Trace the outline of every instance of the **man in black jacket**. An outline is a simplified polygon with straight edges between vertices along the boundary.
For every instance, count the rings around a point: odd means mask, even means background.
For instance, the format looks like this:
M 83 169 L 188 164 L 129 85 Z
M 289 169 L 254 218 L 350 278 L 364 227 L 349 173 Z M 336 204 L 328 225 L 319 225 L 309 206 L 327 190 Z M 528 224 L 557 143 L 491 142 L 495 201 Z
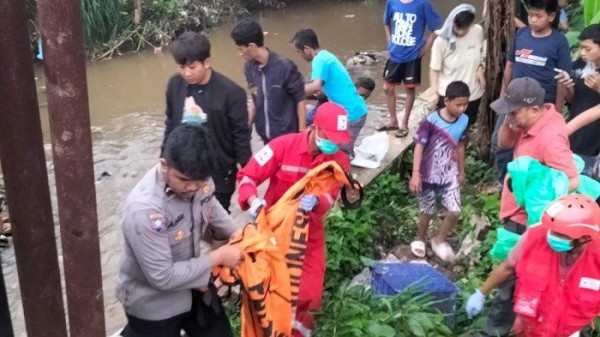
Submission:
M 254 123 L 257 132 L 265 144 L 269 143 L 272 139 L 282 135 L 302 131 L 306 128 L 306 108 L 305 101 L 304 80 L 295 63 L 264 46 L 264 33 L 259 23 L 251 19 L 246 19 L 239 22 L 232 31 L 231 36 L 238 48 L 240 56 L 246 60 L 244 72 L 251 95 L 250 103 L 254 105 L 255 111 L 251 109 L 249 117 L 250 123 Z
M 210 42 L 204 34 L 193 32 L 185 32 L 175 39 L 171 44 L 169 48 L 176 62 L 179 66 L 179 74 L 172 76 L 168 83 L 167 90 L 166 126 L 161 153 L 164 148 L 165 141 L 173 128 L 183 122 L 195 123 L 207 126 L 212 132 L 216 143 L 219 169 L 212 175 L 216 188 L 214 195 L 225 209 L 229 209 L 231 197 L 235 189 L 236 176 L 239 165 L 244 166 L 252 155 L 250 142 L 251 132 L 248 123 L 248 116 L 245 90 L 223 75 L 211 69 L 209 62 L 210 52 Z

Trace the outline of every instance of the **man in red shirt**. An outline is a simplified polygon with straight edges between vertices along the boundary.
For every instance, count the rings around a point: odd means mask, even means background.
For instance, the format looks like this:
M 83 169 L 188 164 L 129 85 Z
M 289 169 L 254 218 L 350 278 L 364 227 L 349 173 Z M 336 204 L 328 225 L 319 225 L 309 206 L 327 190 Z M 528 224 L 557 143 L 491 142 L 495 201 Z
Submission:
M 248 210 L 251 218 L 255 219 L 260 209 L 274 205 L 290 187 L 311 169 L 326 161 L 336 161 L 346 172 L 350 167 L 347 155 L 339 149 L 339 145 L 350 142 L 351 138 L 348 132 L 348 116 L 343 107 L 331 102 L 320 105 L 315 114 L 314 124 L 302 133 L 283 135 L 273 140 L 253 156 L 248 163 L 238 174 L 238 200 L 242 210 Z M 325 261 L 323 217 L 335 203 L 340 186 L 332 186 L 329 192 L 318 197 L 313 195 L 305 195 L 301 198 L 300 207 L 310 214 L 309 234 L 300 282 L 293 336 L 310 336 L 313 323 L 309 310 L 314 310 L 320 308 L 325 272 Z M 258 196 L 257 187 L 269 178 L 269 185 L 263 200 Z
M 545 211 L 540 224 L 529 229 L 520 239 L 507 260 L 494 269 L 482 285 L 469 299 L 466 306 L 467 315 L 471 317 L 478 314 L 484 307 L 486 295 L 503 282 L 511 277 L 517 276 L 517 283 L 514 298 L 514 312 L 518 315 L 512 332 L 517 336 L 526 337 L 536 337 L 543 336 L 556 337 L 579 336 L 578 331 L 593 322 L 600 312 L 600 206 L 588 196 L 572 194 L 561 197 L 550 204 Z
M 502 149 L 514 148 L 514 157 L 528 156 L 538 160 L 551 168 L 562 171 L 569 177 L 569 191 L 573 191 L 579 184 L 578 172 L 574 162 L 567 134 L 565 121 L 561 114 L 557 112 L 553 104 L 544 104 L 545 91 L 537 81 L 528 77 L 513 79 L 507 87 L 505 96 L 493 102 L 490 106 L 496 113 L 507 115 L 498 132 L 498 147 Z M 515 284 L 515 278 L 511 277 L 501 284 L 494 299 L 486 327 L 478 336 L 507 336 L 513 324 L 515 315 L 512 309 L 512 301 Z M 509 175 L 505 179 L 501 197 L 500 212 L 500 217 L 504 224 L 504 229 L 519 235 L 525 233 L 527 221 L 527 215 L 524 209 L 518 206 L 515 198 L 509 186 Z

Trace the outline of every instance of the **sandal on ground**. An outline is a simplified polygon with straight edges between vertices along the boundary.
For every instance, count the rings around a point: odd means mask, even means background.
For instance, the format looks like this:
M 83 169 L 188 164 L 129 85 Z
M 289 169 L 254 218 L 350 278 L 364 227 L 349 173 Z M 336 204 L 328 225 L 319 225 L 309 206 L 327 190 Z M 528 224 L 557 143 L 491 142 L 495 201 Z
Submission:
M 398 126 L 394 126 L 386 124 L 387 125 L 383 125 L 377 128 L 376 131 L 381 132 L 387 131 L 391 131 L 398 130 Z
M 397 132 L 393 135 L 398 138 L 403 138 L 407 136 L 409 132 L 409 130 L 404 128 L 399 128 Z
M 442 260 L 446 262 L 453 262 L 457 259 L 454 252 L 450 245 L 446 242 L 442 242 L 438 243 L 431 239 L 431 243 L 432 249 L 436 256 L 437 256 Z
M 426 247 L 424 242 L 423 241 L 416 240 L 411 243 L 411 245 L 410 243 L 411 251 L 416 257 L 420 258 L 424 258 L 426 254 Z

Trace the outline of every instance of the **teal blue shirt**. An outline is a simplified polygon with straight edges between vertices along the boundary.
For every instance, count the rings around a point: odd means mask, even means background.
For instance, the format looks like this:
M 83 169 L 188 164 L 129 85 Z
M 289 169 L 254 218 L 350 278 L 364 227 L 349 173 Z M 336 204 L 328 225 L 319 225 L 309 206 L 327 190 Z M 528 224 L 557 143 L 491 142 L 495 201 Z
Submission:
M 364 116 L 367 112 L 367 107 L 365 101 L 358 93 L 347 70 L 342 63 L 338 60 L 336 56 L 326 50 L 320 50 L 312 61 L 312 80 L 323 80 L 323 90 L 329 101 L 333 102 L 340 105 L 345 108 L 348 114 L 349 122 L 353 122 Z

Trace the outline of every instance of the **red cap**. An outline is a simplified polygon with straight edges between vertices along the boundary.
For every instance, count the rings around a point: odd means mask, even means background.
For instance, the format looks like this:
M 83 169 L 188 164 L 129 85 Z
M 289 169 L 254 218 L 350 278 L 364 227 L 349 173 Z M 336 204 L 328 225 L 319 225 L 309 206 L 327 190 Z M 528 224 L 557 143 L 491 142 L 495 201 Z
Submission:
M 351 142 L 351 137 L 348 131 L 348 115 L 345 109 L 340 105 L 330 102 L 326 102 L 318 107 L 315 113 L 314 121 L 314 125 L 320 128 L 325 135 L 327 139 L 337 144 L 343 144 Z
M 600 208 L 596 202 L 589 197 L 584 195 L 570 194 L 561 197 L 551 203 L 546 209 L 541 220 L 542 224 L 554 232 L 565 235 L 573 239 L 578 239 L 583 236 L 600 237 Z

